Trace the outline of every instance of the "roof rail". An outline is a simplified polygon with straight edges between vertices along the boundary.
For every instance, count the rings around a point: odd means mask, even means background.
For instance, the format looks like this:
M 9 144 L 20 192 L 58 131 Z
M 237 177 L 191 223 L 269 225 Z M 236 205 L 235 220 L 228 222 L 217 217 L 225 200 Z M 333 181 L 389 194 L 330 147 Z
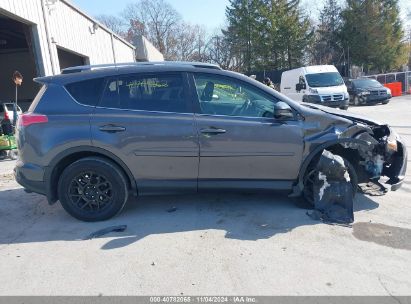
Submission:
M 149 66 L 154 66 L 152 65 L 161 66 L 192 66 L 197 68 L 201 68 L 216 69 L 221 70 L 221 67 L 219 65 L 207 63 L 197 62 L 192 62 L 170 61 L 165 61 L 161 62 L 138 62 L 126 63 L 110 64 L 90 65 L 78 66 L 67 68 L 62 70 L 62 74 L 66 74 L 77 73 L 94 70 L 109 68 L 121 68 L 128 67 Z

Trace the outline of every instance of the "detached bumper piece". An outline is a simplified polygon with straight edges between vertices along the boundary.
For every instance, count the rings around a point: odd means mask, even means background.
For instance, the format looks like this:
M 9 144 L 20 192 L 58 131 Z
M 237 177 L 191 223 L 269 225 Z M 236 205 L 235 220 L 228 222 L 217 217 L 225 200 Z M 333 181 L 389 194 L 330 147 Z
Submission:
M 370 182 L 366 183 L 358 184 L 359 188 L 363 194 L 371 196 L 383 196 L 388 193 L 389 189 L 388 189 L 378 181 L 376 180 L 371 180 Z
M 348 171 L 343 159 L 339 156 L 335 155 L 325 149 L 316 168 L 318 173 L 314 185 L 314 198 L 315 206 L 313 211 L 307 214 L 314 220 L 320 220 L 326 223 L 344 225 L 348 225 L 354 222 L 353 203 L 354 194 Z

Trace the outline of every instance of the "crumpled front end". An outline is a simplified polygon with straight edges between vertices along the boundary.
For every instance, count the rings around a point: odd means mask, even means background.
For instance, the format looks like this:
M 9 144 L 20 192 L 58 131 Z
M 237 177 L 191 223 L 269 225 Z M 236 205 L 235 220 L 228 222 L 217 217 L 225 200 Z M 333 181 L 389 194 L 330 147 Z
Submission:
M 347 160 L 354 168 L 358 178 L 358 185 L 374 185 L 382 196 L 390 189 L 394 191 L 400 188 L 404 179 L 407 167 L 407 155 L 406 146 L 398 134 L 387 125 L 381 124 L 354 114 L 322 107 L 306 109 L 305 117 L 305 140 L 304 161 L 301 168 L 298 182 L 293 189 L 292 198 L 304 194 L 306 188 L 305 181 L 307 174 L 315 168 L 323 151 L 326 150 Z
M 383 176 L 389 178 L 383 182 L 391 187 L 392 191 L 398 190 L 402 185 L 405 175 L 407 167 L 407 154 L 406 147 L 399 136 L 388 125 L 370 126 L 371 132 L 362 132 L 353 138 L 368 143 L 369 147 L 356 143 L 352 143 L 348 142 L 343 144 L 344 148 L 357 151 L 358 155 L 353 164 L 356 168 L 359 176 L 359 184 L 369 182 L 369 181 L 378 183 Z

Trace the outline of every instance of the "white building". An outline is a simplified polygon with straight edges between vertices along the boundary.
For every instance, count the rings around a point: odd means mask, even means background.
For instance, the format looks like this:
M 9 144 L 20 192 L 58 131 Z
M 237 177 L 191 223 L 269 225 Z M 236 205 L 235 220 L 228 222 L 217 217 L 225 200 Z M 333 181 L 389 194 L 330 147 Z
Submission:
M 164 61 L 164 57 L 162 53 L 156 49 L 152 43 L 147 39 L 143 36 L 139 36 L 134 39 L 133 43 L 136 47 L 136 60 L 139 61 L 155 61 L 159 62 Z
M 34 99 L 39 87 L 31 80 L 36 77 L 59 74 L 62 69 L 72 66 L 88 64 L 98 64 L 128 62 L 135 62 L 135 48 L 130 44 L 80 10 L 67 0 L 0 0 L 0 102 L 14 100 L 15 89 L 11 79 L 13 72 L 19 70 L 25 79 L 23 85 L 19 90 L 19 103 L 26 106 Z

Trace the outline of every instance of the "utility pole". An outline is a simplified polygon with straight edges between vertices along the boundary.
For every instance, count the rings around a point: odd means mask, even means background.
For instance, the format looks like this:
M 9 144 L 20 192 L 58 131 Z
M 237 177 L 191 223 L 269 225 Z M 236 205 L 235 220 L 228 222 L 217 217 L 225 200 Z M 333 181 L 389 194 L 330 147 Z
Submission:
M 220 63 L 220 47 L 219 40 L 219 36 L 216 36 L 217 46 L 217 61 L 219 65 Z
M 252 0 L 248 0 L 247 3 L 247 29 L 248 33 L 247 42 L 247 72 L 248 74 L 251 73 L 251 24 L 250 20 L 251 16 L 250 9 L 251 6 L 250 1 Z

